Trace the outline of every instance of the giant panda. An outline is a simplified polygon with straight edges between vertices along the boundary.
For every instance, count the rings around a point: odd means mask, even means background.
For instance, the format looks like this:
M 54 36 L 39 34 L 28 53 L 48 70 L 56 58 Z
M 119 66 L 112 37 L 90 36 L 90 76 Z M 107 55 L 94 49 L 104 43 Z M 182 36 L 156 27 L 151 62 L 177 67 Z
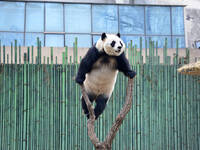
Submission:
M 109 99 L 110 98 L 114 88 L 118 72 L 119 71 L 123 72 L 126 77 L 132 78 L 136 76 L 136 72 L 132 70 L 126 57 L 124 52 L 125 48 L 125 44 L 120 37 L 120 33 L 114 34 L 110 34 L 102 33 L 101 36 L 95 45 L 88 50 L 88 51 L 81 61 L 76 77 L 76 82 L 81 85 L 83 84 L 87 93 L 88 97 L 91 102 L 95 101 L 96 103 L 94 110 L 95 116 L 95 120 L 101 115 L 104 110 Z M 82 107 L 87 117 L 89 118 L 89 112 L 83 96 L 81 98 L 82 103 Z

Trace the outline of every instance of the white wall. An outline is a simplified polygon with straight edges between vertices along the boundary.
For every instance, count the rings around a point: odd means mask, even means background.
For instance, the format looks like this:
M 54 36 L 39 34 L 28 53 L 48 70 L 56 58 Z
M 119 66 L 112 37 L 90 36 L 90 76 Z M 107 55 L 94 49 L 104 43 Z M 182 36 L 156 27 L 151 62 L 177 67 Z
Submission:
M 200 0 L 184 0 L 184 3 L 188 6 L 185 8 L 195 8 L 200 9 Z
M 185 0 L 185 2 L 187 5 L 185 8 L 185 14 L 184 18 L 185 24 L 185 30 L 186 46 L 192 48 L 196 48 L 196 46 L 195 42 L 200 40 L 200 0 Z

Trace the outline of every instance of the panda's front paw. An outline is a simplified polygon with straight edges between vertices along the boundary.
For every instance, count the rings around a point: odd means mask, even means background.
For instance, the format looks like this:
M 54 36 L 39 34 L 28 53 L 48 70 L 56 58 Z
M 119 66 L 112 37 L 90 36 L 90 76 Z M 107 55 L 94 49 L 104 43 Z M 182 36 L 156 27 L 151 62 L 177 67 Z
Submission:
M 128 77 L 133 78 L 135 77 L 137 73 L 134 71 L 129 71 L 128 73 Z

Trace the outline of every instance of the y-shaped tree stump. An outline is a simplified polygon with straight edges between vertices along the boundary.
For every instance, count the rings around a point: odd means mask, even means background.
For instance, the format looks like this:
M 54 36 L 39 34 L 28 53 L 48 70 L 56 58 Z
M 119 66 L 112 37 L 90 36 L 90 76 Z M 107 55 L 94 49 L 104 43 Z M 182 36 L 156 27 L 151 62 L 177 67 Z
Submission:
M 111 150 L 112 141 L 116 135 L 117 131 L 118 131 L 120 126 L 125 118 L 125 117 L 129 111 L 132 105 L 132 97 L 133 83 L 133 79 L 128 78 L 128 85 L 126 93 L 126 98 L 125 103 L 122 109 L 119 114 L 118 114 L 116 119 L 111 128 L 104 142 L 100 142 L 96 135 L 94 131 L 94 127 L 95 119 L 94 110 L 92 107 L 92 106 L 91 102 L 90 102 L 84 87 L 82 84 L 81 88 L 82 94 L 87 105 L 87 107 L 89 111 L 90 117 L 88 120 L 87 125 L 88 131 L 88 135 L 90 139 L 95 147 L 96 150 Z

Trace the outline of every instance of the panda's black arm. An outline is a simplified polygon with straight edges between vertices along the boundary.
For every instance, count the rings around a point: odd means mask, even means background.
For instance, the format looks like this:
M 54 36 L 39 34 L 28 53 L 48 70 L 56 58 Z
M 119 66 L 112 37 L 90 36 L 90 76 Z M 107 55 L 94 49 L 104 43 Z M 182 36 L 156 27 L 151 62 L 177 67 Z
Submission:
M 132 70 L 131 71 L 131 67 L 128 60 L 125 55 L 124 52 L 120 55 L 121 56 L 116 57 L 117 61 L 117 69 L 120 71 L 124 73 L 124 75 L 129 77 L 132 78 L 136 76 L 136 72 Z
M 76 82 L 79 84 L 83 84 L 83 81 L 84 83 L 86 73 L 90 72 L 92 68 L 92 66 L 97 60 L 100 56 L 100 53 L 95 47 L 94 45 L 93 47 L 89 49 L 85 56 L 83 58 L 81 62 L 80 63 L 80 64 L 77 75 L 76 76 Z

